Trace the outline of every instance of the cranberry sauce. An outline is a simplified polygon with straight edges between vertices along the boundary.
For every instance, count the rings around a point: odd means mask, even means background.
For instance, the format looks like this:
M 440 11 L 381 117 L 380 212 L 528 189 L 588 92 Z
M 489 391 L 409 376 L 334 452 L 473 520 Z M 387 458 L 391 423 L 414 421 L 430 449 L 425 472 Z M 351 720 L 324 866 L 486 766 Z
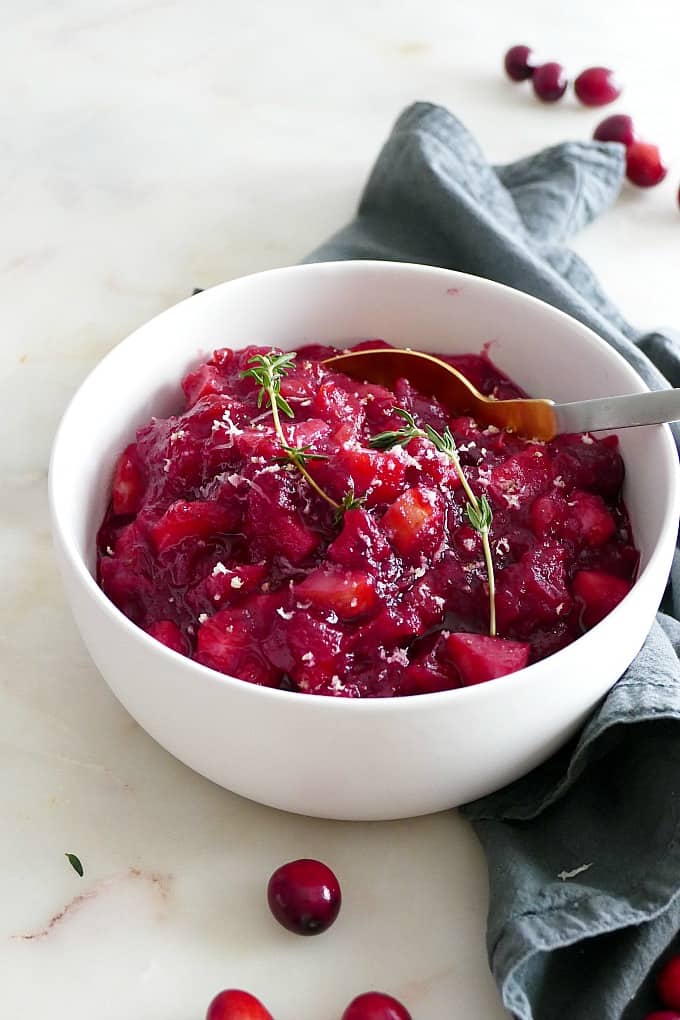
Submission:
M 98 579 L 105 593 L 131 620 L 167 646 L 206 665 L 249 682 L 287 690 L 348 697 L 381 697 L 439 691 L 488 680 L 555 653 L 602 619 L 630 589 L 639 561 L 621 492 L 624 470 L 615 436 L 563 435 L 546 444 L 452 415 L 401 379 L 392 392 L 378 385 L 360 384 L 320 363 L 336 351 L 314 345 L 301 350 L 280 383 L 280 394 L 295 417 L 279 412 L 287 445 L 306 451 L 305 467 L 318 489 L 283 452 L 266 398 L 258 405 L 259 383 L 243 374 L 266 348 L 220 349 L 182 380 L 186 409 L 168 419 L 152 419 L 121 454 L 114 474 L 111 503 L 98 535 Z M 489 637 L 489 577 L 480 534 L 467 515 L 467 497 L 451 457 L 421 436 L 387 449 L 375 449 L 370 438 L 405 425 L 395 408 L 406 409 L 419 427 L 452 432 L 465 476 L 477 498 L 486 495 L 493 517 L 488 535 L 496 586 L 497 637 Z M 524 394 L 484 356 L 466 355 L 448 358 L 484 393 L 500 398 Z

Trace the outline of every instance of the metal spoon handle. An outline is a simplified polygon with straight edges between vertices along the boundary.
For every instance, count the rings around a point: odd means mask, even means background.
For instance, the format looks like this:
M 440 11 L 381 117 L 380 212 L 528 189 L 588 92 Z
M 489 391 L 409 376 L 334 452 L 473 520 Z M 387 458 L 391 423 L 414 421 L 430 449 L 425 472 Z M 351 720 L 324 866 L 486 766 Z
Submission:
M 670 422 L 680 420 L 680 388 L 660 391 L 600 398 L 589 400 L 555 405 L 553 409 L 557 420 L 557 432 L 568 433 L 604 430 Z

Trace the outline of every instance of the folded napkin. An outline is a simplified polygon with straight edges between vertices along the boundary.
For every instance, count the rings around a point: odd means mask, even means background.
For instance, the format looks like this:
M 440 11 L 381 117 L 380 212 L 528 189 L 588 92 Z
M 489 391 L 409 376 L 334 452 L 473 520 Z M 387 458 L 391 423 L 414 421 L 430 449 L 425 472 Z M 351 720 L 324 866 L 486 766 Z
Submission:
M 486 851 L 491 885 L 487 940 L 490 964 L 506 1008 L 523 1020 L 637 1020 L 652 1004 L 648 975 L 680 927 L 680 558 L 677 554 L 672 583 L 642 651 L 574 741 L 541 767 L 500 792 L 464 807 Z M 616 144 L 568 142 L 506 166 L 491 166 L 465 128 L 446 110 L 419 102 L 401 114 L 371 173 L 354 220 L 307 258 L 305 262 L 355 258 L 383 259 L 437 265 L 485 276 L 536 296 L 579 319 L 617 349 L 653 389 L 680 385 L 680 337 L 667 332 L 637 333 L 607 299 L 589 268 L 564 243 L 615 199 L 623 177 L 623 148 Z

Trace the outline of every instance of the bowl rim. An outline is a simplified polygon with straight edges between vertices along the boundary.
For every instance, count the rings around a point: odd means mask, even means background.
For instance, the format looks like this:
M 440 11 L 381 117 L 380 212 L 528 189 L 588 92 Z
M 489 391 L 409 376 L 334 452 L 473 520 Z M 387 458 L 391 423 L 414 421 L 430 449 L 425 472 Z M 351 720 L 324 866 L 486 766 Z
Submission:
M 680 515 L 680 471 L 677 466 L 677 452 L 669 425 L 658 426 L 663 432 L 663 455 L 668 464 L 670 489 L 667 510 L 660 535 L 645 567 L 624 599 L 596 626 L 556 653 L 512 673 L 475 685 L 409 696 L 380 698 L 336 698 L 320 694 L 281 690 L 251 683 L 213 669 L 168 648 L 130 620 L 104 593 L 87 567 L 72 535 L 68 534 L 60 514 L 59 471 L 63 442 L 71 417 L 76 414 L 81 395 L 93 381 L 106 374 L 109 364 L 135 343 L 139 334 L 166 317 L 170 318 L 189 301 L 196 303 L 210 299 L 213 292 L 258 279 L 318 273 L 369 272 L 439 276 L 445 280 L 461 283 L 472 281 L 476 287 L 502 293 L 510 299 L 529 306 L 538 306 L 557 320 L 565 320 L 628 372 L 635 391 L 644 392 L 649 388 L 623 356 L 585 324 L 545 301 L 496 281 L 455 270 L 415 263 L 356 259 L 284 266 L 235 277 L 177 302 L 141 324 L 116 344 L 92 368 L 78 386 L 64 410 L 53 440 L 48 473 L 48 499 L 53 538 L 80 586 L 117 628 L 140 645 L 143 651 L 164 657 L 172 669 L 184 668 L 199 681 L 210 682 L 245 695 L 313 710 L 388 714 L 431 710 L 455 698 L 457 702 L 492 699 L 500 686 L 531 684 L 552 671 L 552 661 L 557 654 L 566 671 L 572 659 L 580 660 L 590 647 L 600 645 L 609 629 L 612 638 L 621 615 L 633 601 L 640 600 L 644 584 L 666 549 L 671 532 L 675 533 L 674 519 Z

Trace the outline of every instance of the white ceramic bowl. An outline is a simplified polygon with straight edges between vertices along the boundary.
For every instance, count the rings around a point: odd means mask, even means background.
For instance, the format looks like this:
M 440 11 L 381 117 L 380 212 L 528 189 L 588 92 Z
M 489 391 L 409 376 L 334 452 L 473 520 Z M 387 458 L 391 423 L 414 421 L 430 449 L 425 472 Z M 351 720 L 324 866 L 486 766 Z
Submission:
M 641 557 L 640 576 L 629 595 L 604 621 L 564 650 L 513 675 L 465 689 L 398 699 L 355 701 L 260 688 L 213 671 L 172 652 L 137 628 L 107 598 L 94 581 L 96 531 L 105 511 L 116 456 L 152 414 L 163 416 L 181 407 L 179 381 L 186 369 L 215 347 L 270 343 L 287 349 L 311 340 L 344 345 L 370 336 L 429 351 L 478 352 L 489 342 L 493 361 L 531 394 L 569 400 L 645 390 L 644 384 L 623 359 L 581 324 L 543 303 L 483 279 L 423 266 L 361 261 L 291 267 L 234 280 L 186 300 L 147 323 L 116 347 L 86 379 L 67 409 L 54 444 L 50 473 L 50 502 L 56 550 L 69 601 L 90 654 L 117 697 L 146 731 L 180 760 L 222 786 L 260 802 L 294 812 L 338 819 L 386 819 L 436 812 L 491 792 L 538 765 L 570 736 L 631 661 L 643 643 L 664 588 L 675 543 L 679 512 L 678 459 L 668 427 L 624 430 L 619 438 L 627 470 L 625 495 Z

